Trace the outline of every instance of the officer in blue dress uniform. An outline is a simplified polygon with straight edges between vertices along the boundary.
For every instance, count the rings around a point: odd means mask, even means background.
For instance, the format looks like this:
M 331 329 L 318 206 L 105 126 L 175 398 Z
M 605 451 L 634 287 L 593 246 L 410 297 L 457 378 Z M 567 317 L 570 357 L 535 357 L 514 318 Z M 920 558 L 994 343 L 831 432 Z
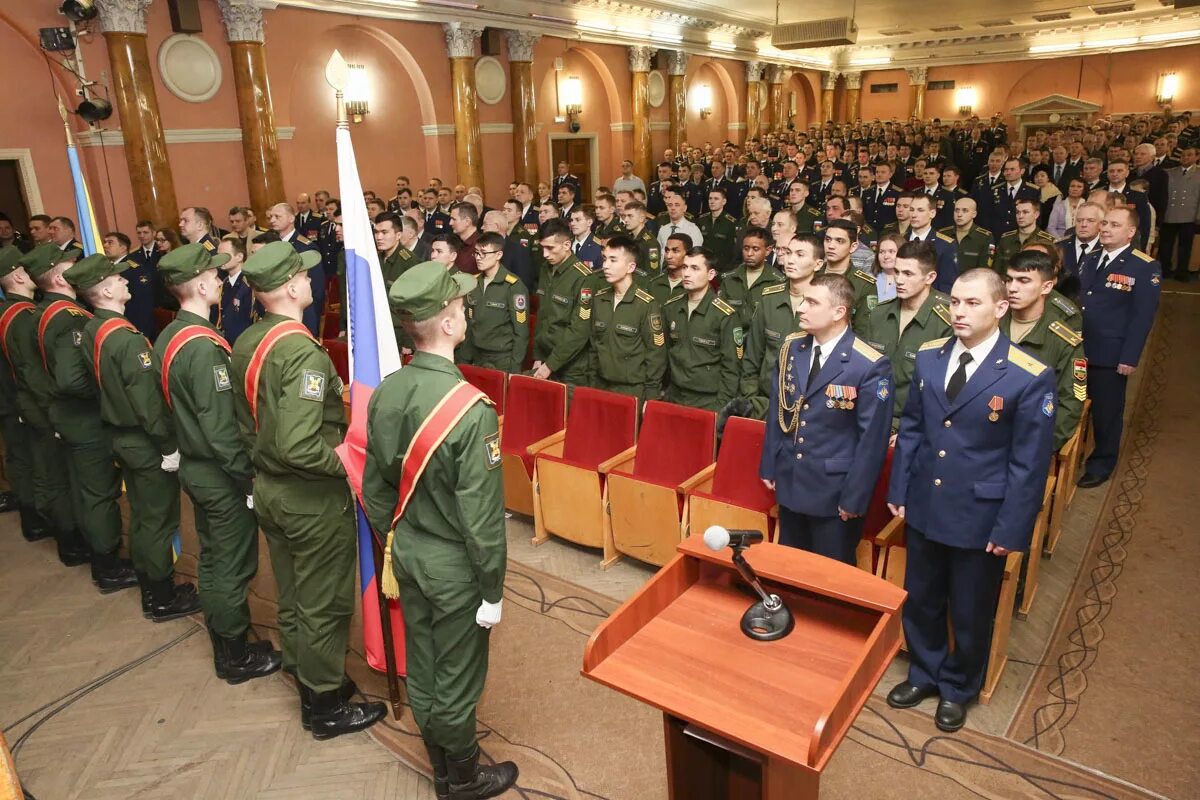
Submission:
M 1111 209 L 1105 215 L 1099 234 L 1100 247 L 1088 253 L 1079 267 L 1080 291 L 1079 301 L 1083 315 L 1084 348 L 1088 363 L 1088 394 L 1092 401 L 1092 417 L 1095 445 L 1077 485 L 1087 488 L 1105 483 L 1116 465 L 1123 428 L 1123 418 L 1127 380 L 1137 367 L 1156 314 L 1161 292 L 1162 269 L 1159 263 L 1147 254 L 1131 246 L 1140 222 L 1132 207 Z
M 127 281 L 130 298 L 126 305 L 125 316 L 131 322 L 148 338 L 153 339 L 157 333 L 157 323 L 154 316 L 156 296 L 157 273 L 154 266 L 129 251 L 131 243 L 128 236 L 119 232 L 110 232 L 103 237 L 104 254 L 115 264 L 125 264 L 129 268 L 122 274 Z
M 888 496 L 889 509 L 906 520 L 907 561 L 903 625 L 910 656 L 908 679 L 892 689 L 887 702 L 897 708 L 914 707 L 927 697 L 940 696 L 934 722 L 940 730 L 955 732 L 966 722 L 966 705 L 979 694 L 986 672 L 993 621 L 1007 553 L 1027 550 L 1044 489 L 1052 450 L 1057 397 L 1054 371 L 1017 348 L 998 328 L 1008 306 L 1003 278 L 988 268 L 964 271 L 952 288 L 951 311 L 955 337 L 929 341 L 919 349 L 895 447 Z M 954 635 L 954 650 L 949 650 L 947 612 Z
M 891 183 L 892 173 L 892 166 L 887 162 L 874 165 L 876 186 L 865 194 L 864 201 L 864 215 L 868 223 L 877 231 L 881 232 L 885 226 L 896 222 L 896 205 L 900 197 L 901 191 Z
M 980 208 L 980 215 L 986 219 L 985 226 L 992 231 L 998 244 L 1001 235 L 1017 229 L 1016 216 L 1016 201 L 1028 199 L 1036 202 L 1040 208 L 1041 198 L 1040 189 L 1034 184 L 1023 180 L 1023 168 L 1019 159 L 1011 158 L 1004 162 L 1002 173 L 1004 181 L 992 188 L 987 208 Z
M 281 240 L 288 243 L 299 253 L 307 251 L 319 252 L 318 245 L 295 229 L 295 212 L 289 204 L 282 203 L 274 206 L 268 211 L 269 226 L 279 235 Z M 320 278 L 321 272 L 313 276 L 312 285 L 313 302 L 304 310 L 302 322 L 316 338 L 320 338 L 320 321 L 325 309 L 326 291 L 325 281 Z
M 928 243 L 934 248 L 937 258 L 936 278 L 932 288 L 948 294 L 958 274 L 957 258 L 958 252 L 958 244 L 954 238 L 936 230 L 933 222 L 935 211 L 933 198 L 924 193 L 914 193 L 911 203 L 910 222 L 907 240 Z
M 779 505 L 779 542 L 853 565 L 863 523 L 888 447 L 893 407 L 890 360 L 855 336 L 848 323 L 855 304 L 855 289 L 843 275 L 828 274 L 814 277 L 800 312 L 800 324 L 808 334 L 794 333 L 785 340 L 777 356 L 767 413 L 767 431 L 760 464 L 760 478 L 776 495 Z
M 255 301 L 253 291 L 242 272 L 242 267 L 247 256 L 245 240 L 235 236 L 224 237 L 217 251 L 230 257 L 221 267 L 222 281 L 219 302 L 209 318 L 232 346 L 238 337 L 265 312 L 260 304 Z

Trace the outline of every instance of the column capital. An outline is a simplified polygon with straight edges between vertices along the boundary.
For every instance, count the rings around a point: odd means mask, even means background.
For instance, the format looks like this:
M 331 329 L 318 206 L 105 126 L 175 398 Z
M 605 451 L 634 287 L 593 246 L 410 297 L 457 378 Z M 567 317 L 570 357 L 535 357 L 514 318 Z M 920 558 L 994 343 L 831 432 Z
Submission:
M 631 72 L 637 73 L 639 72 L 646 73 L 650 71 L 650 62 L 655 49 L 648 46 L 632 45 L 628 47 L 628 55 L 630 68 Z
M 780 84 L 784 82 L 785 78 L 785 69 L 782 65 L 776 64 L 767 64 L 765 76 L 768 83 L 773 84 Z
M 471 58 L 475 56 L 475 43 L 481 38 L 483 27 L 456 22 L 443 24 L 447 48 L 451 58 Z
M 762 76 L 763 64 L 756 60 L 746 61 L 746 81 L 751 82 L 760 81 Z
M 542 35 L 529 31 L 515 30 L 507 30 L 505 34 L 509 58 L 509 62 L 533 62 L 533 50 Z
M 905 69 L 910 85 L 925 85 L 927 76 L 927 67 L 922 66 L 916 67 L 906 67 Z
M 846 89 L 861 89 L 863 72 L 847 72 L 842 73 L 846 80 Z
M 254 0 L 218 0 L 222 19 L 226 29 L 228 42 L 264 42 L 263 16 L 261 9 Z
M 96 5 L 102 32 L 146 34 L 146 11 L 153 0 L 98 0 Z
M 837 71 L 830 70 L 830 71 L 825 72 L 822 78 L 822 88 L 826 91 L 832 91 L 835 89 L 838 78 L 841 73 Z
M 685 52 L 672 50 L 667 52 L 668 58 L 668 74 L 672 76 L 681 76 L 686 74 L 686 67 L 689 55 Z

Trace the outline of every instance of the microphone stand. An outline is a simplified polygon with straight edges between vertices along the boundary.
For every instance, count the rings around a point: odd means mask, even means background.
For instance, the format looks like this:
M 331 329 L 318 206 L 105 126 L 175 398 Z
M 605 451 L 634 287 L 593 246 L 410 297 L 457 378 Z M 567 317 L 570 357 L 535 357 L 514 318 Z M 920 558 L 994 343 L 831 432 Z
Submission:
M 741 629 L 747 637 L 760 641 L 773 641 L 785 637 L 793 630 L 795 622 L 790 611 L 779 596 L 775 594 L 768 594 L 763 587 L 759 578 L 744 556 L 745 546 L 740 547 L 734 546 L 732 560 L 745 582 L 751 586 L 761 599 L 750 607 L 744 614 L 741 620 Z

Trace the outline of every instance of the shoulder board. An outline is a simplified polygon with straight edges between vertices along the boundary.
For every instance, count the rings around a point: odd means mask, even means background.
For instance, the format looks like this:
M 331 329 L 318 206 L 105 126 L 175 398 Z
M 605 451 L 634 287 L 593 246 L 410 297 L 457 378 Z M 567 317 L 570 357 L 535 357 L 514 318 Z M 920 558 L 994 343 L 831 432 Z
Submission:
M 952 325 L 949 308 L 945 305 L 941 303 L 938 303 L 933 306 L 933 310 L 937 315 L 940 318 L 948 325 Z
M 954 239 L 946 234 L 939 231 L 937 234 L 937 238 L 949 243 L 955 243 Z
M 933 350 L 941 348 L 945 343 L 949 341 L 951 337 L 945 337 L 927 341 L 919 347 L 919 351 Z
M 679 302 L 687 297 L 686 293 L 684 294 L 680 294 L 670 298 L 663 303 L 664 307 L 673 303 Z M 716 299 L 714 302 L 714 306 L 718 302 L 723 302 Z
M 642 241 L 657 241 L 655 237 L 647 230 L 643 230 L 641 237 L 640 237 Z
M 875 277 L 869 273 L 862 270 L 856 269 L 853 274 L 860 279 L 871 284 L 875 284 Z
M 883 357 L 883 354 L 876 350 L 856 336 L 854 339 L 853 349 L 873 363 Z
M 1013 236 L 1017 236 L 1019 232 L 1016 230 L 1012 230 L 1006 232 L 1002 234 L 1001 238 L 1008 238 Z
M 1061 338 L 1073 347 L 1078 346 L 1082 341 L 1082 335 L 1076 332 L 1059 320 L 1055 320 L 1050 325 L 1050 330 Z
M 304 244 L 311 244 L 311 240 L 303 235 L 298 235 L 296 238 L 296 242 Z
M 1073 316 L 1079 313 L 1078 307 L 1066 298 L 1061 296 L 1054 296 L 1050 298 L 1052 303 L 1069 316 Z
M 730 222 L 736 223 L 738 221 L 733 216 L 728 214 L 724 214 L 722 218 Z
M 993 236 L 993 233 L 989 230 L 981 226 L 976 226 L 976 230 L 977 230 L 989 236 Z
M 1054 237 L 1046 231 L 1039 229 L 1035 231 L 1035 236 L 1041 239 L 1051 242 L 1055 242 Z
M 1045 365 L 1025 352 L 1020 349 L 1015 345 L 1010 345 L 1008 356 L 1010 362 L 1033 375 L 1039 375 L 1046 369 Z
M 1151 262 L 1155 259 L 1148 254 L 1138 249 L 1133 249 L 1132 252 L 1133 255 L 1143 261 L 1147 262 Z
M 765 287 L 762 291 L 762 295 L 765 295 L 787 291 L 788 283 L 778 283 Z
M 586 276 L 591 275 L 591 271 L 586 265 L 579 261 L 575 261 L 574 268 L 582 274 Z
M 644 302 L 649 303 L 654 301 L 654 297 L 650 294 L 639 288 L 635 289 L 635 296 Z
M 948 226 L 941 229 L 937 229 L 939 234 L 945 234 L 948 236 L 952 236 L 956 233 L 955 226 Z
M 1033 183 L 1029 182 L 1025 182 L 1024 185 L 1025 188 L 1036 189 L 1034 190 L 1038 189 L 1037 185 Z
M 209 252 L 213 252 L 217 249 L 209 239 L 204 239 L 201 244 L 204 249 Z
M 504 277 L 505 282 L 509 284 L 514 284 L 518 282 L 518 278 L 510 272 Z
M 735 309 L 726 302 L 718 297 L 715 297 L 713 301 L 712 305 L 726 315 L 731 315 L 735 313 Z M 679 295 L 677 299 L 681 299 L 687 295 Z
M 1054 240 L 1055 244 L 1061 243 L 1067 241 L 1073 237 L 1070 235 L 1065 235 L 1062 237 Z

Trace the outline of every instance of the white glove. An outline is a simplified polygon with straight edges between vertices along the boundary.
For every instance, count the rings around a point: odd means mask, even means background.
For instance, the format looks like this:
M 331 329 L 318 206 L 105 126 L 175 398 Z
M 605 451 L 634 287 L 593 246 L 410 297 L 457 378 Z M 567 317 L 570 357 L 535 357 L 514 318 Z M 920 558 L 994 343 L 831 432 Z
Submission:
M 246 495 L 246 504 L 248 509 L 253 510 L 255 506 L 254 505 L 253 495 Z
M 163 456 L 160 467 L 164 472 L 174 472 L 178 471 L 180 463 L 180 452 L 177 450 L 172 453 Z
M 490 629 L 501 621 L 503 600 L 494 604 L 483 600 L 477 612 L 476 619 L 477 624 L 486 629 Z

